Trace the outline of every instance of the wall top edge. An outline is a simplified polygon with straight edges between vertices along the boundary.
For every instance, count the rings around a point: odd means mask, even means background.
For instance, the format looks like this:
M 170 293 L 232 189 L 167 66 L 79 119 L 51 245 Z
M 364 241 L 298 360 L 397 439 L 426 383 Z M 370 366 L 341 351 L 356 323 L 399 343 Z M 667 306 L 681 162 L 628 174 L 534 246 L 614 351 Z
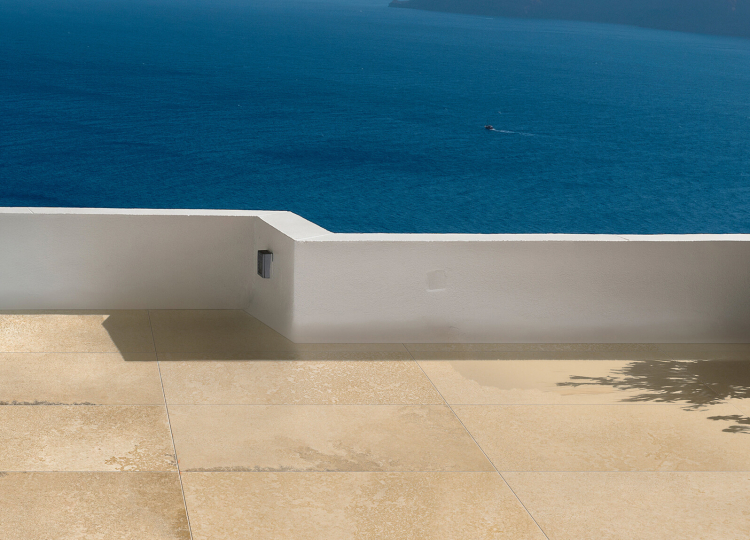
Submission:
M 0 207 L 0 214 L 31 215 L 106 216 L 194 216 L 259 218 L 289 237 L 295 240 L 300 240 L 323 235 L 331 235 L 329 231 L 313 223 L 294 213 L 286 211 L 195 209 L 153 209 L 131 208 L 82 208 L 60 207 Z
M 170 215 L 190 216 L 194 215 L 217 216 L 247 216 L 254 217 L 272 213 L 267 211 L 225 210 L 199 209 L 153 209 L 131 208 L 82 208 L 60 207 L 0 207 L 0 213 L 50 215 L 145 215 L 149 216 Z
M 344 233 L 333 233 L 326 235 L 312 238 L 302 239 L 303 242 L 355 242 L 359 241 L 376 242 L 460 242 L 464 241 L 481 242 L 704 242 L 708 241 L 737 242 L 750 242 L 750 234 L 696 234 L 630 235 L 542 233 L 538 234 L 420 234 L 388 233 L 364 233 L 360 234 Z
M 304 242 L 459 242 L 463 241 L 482 242 L 537 242 L 541 241 L 564 242 L 578 241 L 593 242 L 702 242 L 708 241 L 739 242 L 750 242 L 750 234 L 667 234 L 645 235 L 583 234 L 540 233 L 536 234 L 466 234 L 444 233 L 439 234 L 425 233 L 333 233 L 298 215 L 287 211 L 186 209 L 152 209 L 37 207 L 0 207 L 0 214 L 45 215 L 113 215 L 136 216 L 184 216 L 249 217 L 259 218 L 268 224 L 294 240 Z

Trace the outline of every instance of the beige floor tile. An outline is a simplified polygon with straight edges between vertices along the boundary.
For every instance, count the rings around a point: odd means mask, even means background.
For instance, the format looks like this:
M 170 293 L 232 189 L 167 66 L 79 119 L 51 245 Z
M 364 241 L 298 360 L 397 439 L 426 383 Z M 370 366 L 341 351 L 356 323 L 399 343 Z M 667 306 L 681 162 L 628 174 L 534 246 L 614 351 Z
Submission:
M 54 473 L 0 473 L 0 537 L 4 540 L 189 540 L 189 530 L 177 473 Z
M 390 539 L 407 540 L 544 540 L 544 536 L 497 473 L 184 473 L 183 480 L 194 540 L 347 540 L 356 538 L 386 540 Z
M 168 404 L 442 404 L 443 401 L 421 369 L 412 361 L 330 361 L 205 361 L 161 362 L 161 371 Z
M 683 360 L 693 359 L 696 360 L 706 359 L 713 360 L 750 360 L 750 343 L 728 343 L 720 344 L 663 344 L 659 346 L 674 359 Z
M 329 359 L 334 360 L 413 360 L 405 346 L 400 343 L 363 343 L 359 344 L 339 343 L 324 343 L 320 344 L 310 343 L 296 343 L 292 345 L 296 359 L 325 360 Z
M 406 405 L 400 406 L 378 405 L 361 406 L 351 405 L 236 405 L 232 406 L 202 405 L 188 406 L 170 406 L 170 417 L 181 470 L 192 471 L 487 471 L 493 468 L 447 407 L 430 405 Z
M 0 352 L 154 352 L 153 341 L 149 324 L 148 311 L 116 310 L 112 311 L 56 311 L 0 312 Z
M 119 353 L 0 353 L 0 405 L 104 404 L 116 405 L 133 404 L 151 404 L 156 405 L 164 403 L 155 353 L 131 353 L 126 361 Z
M 736 423 L 732 417 L 736 410 L 731 405 L 714 405 L 695 410 L 685 410 L 679 405 L 664 404 L 656 405 L 456 405 L 453 409 L 497 468 L 502 471 L 717 471 L 750 470 L 750 438 L 749 434 L 726 432 Z
M 293 343 L 242 310 L 151 310 L 150 315 L 157 352 L 182 353 L 202 353 L 204 357 L 222 359 L 227 353 L 272 352 L 282 353 L 293 349 Z
M 695 361 L 691 365 L 691 369 L 702 383 L 709 387 L 716 394 L 717 399 L 726 400 L 738 407 L 746 415 L 750 415 L 750 361 L 736 360 Z M 750 432 L 750 418 L 746 418 L 743 423 Z
M 670 359 L 669 354 L 663 350 L 661 344 L 588 344 L 584 343 L 570 344 L 538 343 L 462 344 L 404 344 L 416 360 L 583 360 L 590 359 L 607 360 L 627 360 Z
M 151 317 L 156 345 L 161 360 L 241 360 L 245 359 L 354 360 L 410 360 L 411 357 L 403 344 L 298 344 L 292 342 L 255 318 L 240 310 L 151 310 Z
M 172 443 L 165 408 L 156 406 L 2 406 L 0 410 L 0 440 L 4 441 L 0 449 L 0 471 L 175 471 Z
M 551 540 L 664 540 L 668 539 L 703 540 L 745 540 L 750 537 L 750 473 L 695 473 L 507 473 L 503 475 Z
M 164 352 L 158 353 L 159 360 L 164 362 L 181 361 L 208 361 L 275 360 L 279 361 L 288 360 L 309 360 L 313 361 L 336 360 L 412 360 L 411 356 L 404 349 L 400 351 L 388 350 L 365 350 L 358 348 L 347 350 L 329 345 L 328 349 L 309 349 L 306 344 L 290 344 L 288 348 L 273 350 L 252 350 L 241 352 L 219 352 L 189 353 L 182 352 L 174 353 Z
M 699 382 L 698 375 L 692 369 L 693 362 L 681 362 L 656 360 L 623 361 L 603 360 L 454 360 L 450 361 L 418 361 L 447 402 L 458 404 L 589 404 L 666 402 L 692 405 L 712 403 L 720 401 L 717 395 Z

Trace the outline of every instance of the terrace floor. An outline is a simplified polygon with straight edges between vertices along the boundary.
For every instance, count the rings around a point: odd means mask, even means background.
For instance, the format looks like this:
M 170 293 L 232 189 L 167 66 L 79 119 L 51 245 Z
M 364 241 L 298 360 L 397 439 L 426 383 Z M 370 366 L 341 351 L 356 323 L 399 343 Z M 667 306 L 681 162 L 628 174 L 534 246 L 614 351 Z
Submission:
M 242 311 L 149 311 L 0 313 L 0 537 L 4 540 L 131 539 L 143 540 L 348 539 L 548 539 L 552 540 L 749 539 L 750 528 L 750 345 L 295 345 Z

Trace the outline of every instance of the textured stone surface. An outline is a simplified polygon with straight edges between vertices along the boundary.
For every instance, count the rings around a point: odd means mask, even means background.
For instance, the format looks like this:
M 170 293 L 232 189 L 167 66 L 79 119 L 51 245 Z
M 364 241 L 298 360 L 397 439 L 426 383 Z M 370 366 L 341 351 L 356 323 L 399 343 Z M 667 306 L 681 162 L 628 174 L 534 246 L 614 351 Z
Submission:
M 325 361 L 201 361 L 161 362 L 161 370 L 167 399 L 170 404 L 443 404 L 442 399 L 417 364 L 412 361 L 329 360 Z
M 215 354 L 264 351 L 273 352 L 293 351 L 293 343 L 242 310 L 151 310 L 150 314 L 155 344 L 157 352 L 186 353 L 203 353 L 211 357 Z
M 0 473 L 0 537 L 4 540 L 190 540 L 188 525 L 177 473 Z
M 544 540 L 544 536 L 497 473 L 186 473 L 182 475 L 190 514 L 194 540 L 347 540 L 355 538 L 412 540 L 421 539 L 462 540 Z
M 302 405 L 250 406 L 183 406 L 170 406 L 170 417 L 181 470 L 192 471 L 490 471 L 492 467 L 451 411 L 446 406 L 390 406 L 384 405 L 362 406 L 343 405 L 323 406 Z
M 1 406 L 0 414 L 0 471 L 171 471 L 176 469 L 168 421 L 164 406 L 39 406 Z
M 661 404 L 655 405 L 492 405 L 481 406 L 461 405 L 453 407 L 456 413 L 499 471 L 750 471 L 750 434 L 724 431 L 735 424 L 732 416 L 738 412 L 730 405 L 709 406 L 696 410 L 686 410 L 680 405 Z
M 583 360 L 587 359 L 606 360 L 671 359 L 670 353 L 661 344 L 643 343 L 442 343 L 430 343 L 412 344 L 404 344 L 416 360 Z
M 750 375 L 746 344 L 293 344 L 243 311 L 164 311 L 0 313 L 0 404 L 0 453 L 0 540 L 188 540 L 189 534 L 162 387 L 164 383 L 195 540 L 292 539 L 543 539 L 535 518 L 551 540 L 664 539 L 746 540 L 749 536 Z M 498 475 L 482 451 L 504 472 Z
M 505 478 L 551 540 L 654 540 L 677 539 L 704 540 L 744 540 L 750 537 L 750 473 L 691 472 L 687 473 L 504 473 Z
M 122 353 L 141 352 L 154 352 L 153 341 L 149 324 L 148 312 L 144 310 L 117 310 L 113 311 L 52 311 L 0 312 L 0 352 L 118 352 Z
M 129 404 L 160 405 L 164 402 L 155 353 L 134 353 L 127 355 L 127 360 L 117 353 L 0 353 L 0 405 L 19 404 L 97 404 L 122 405 Z
M 692 363 L 661 360 L 454 360 L 450 361 L 419 361 L 420 365 L 447 401 L 452 404 L 596 404 L 674 402 L 689 405 L 707 403 L 718 399 L 717 395 L 700 382 L 697 374 L 690 370 Z M 650 380 L 671 383 L 671 388 L 648 384 Z

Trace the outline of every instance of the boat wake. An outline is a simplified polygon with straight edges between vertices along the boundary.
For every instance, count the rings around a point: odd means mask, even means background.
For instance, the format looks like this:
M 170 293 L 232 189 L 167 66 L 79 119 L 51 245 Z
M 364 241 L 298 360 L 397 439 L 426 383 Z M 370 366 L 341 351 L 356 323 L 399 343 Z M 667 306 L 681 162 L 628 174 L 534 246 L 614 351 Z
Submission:
M 492 129 L 488 129 L 488 131 L 492 131 L 500 133 L 509 134 L 517 134 L 523 136 L 536 136 L 536 134 L 529 133 L 525 132 L 518 132 L 514 131 L 491 128 Z

